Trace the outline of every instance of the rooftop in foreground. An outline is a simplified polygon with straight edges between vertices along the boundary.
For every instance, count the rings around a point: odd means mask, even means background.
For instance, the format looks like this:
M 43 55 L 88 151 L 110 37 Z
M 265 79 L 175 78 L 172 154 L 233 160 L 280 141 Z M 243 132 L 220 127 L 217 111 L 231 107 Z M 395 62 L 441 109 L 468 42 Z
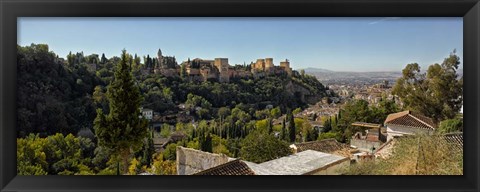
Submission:
M 302 175 L 321 170 L 337 163 L 345 161 L 349 161 L 349 158 L 331 154 L 329 154 L 311 150 L 307 150 L 301 152 L 269 161 L 263 163 L 257 164 L 249 162 L 244 162 L 258 175 Z

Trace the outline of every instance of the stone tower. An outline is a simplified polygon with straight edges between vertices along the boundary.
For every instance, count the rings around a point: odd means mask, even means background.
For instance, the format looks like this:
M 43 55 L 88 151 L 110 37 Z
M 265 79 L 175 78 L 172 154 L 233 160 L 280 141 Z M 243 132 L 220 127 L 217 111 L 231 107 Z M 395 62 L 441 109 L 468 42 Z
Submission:
M 291 76 L 293 72 L 291 68 L 290 67 L 290 63 L 288 59 L 284 60 L 286 61 L 280 62 L 280 67 L 284 69 L 287 73 L 290 77 Z
M 158 64 L 159 68 L 164 68 L 163 59 L 162 53 L 160 48 L 157 53 Z
M 229 76 L 228 71 L 229 69 L 228 58 L 215 58 L 214 63 L 215 67 L 219 70 L 219 81 L 222 82 L 229 82 Z
M 274 58 L 266 58 L 265 61 L 265 71 L 270 73 L 271 72 L 272 72 L 274 68 L 273 59 Z
M 265 69 L 265 59 L 257 59 L 255 66 L 256 69 L 259 70 L 264 71 Z

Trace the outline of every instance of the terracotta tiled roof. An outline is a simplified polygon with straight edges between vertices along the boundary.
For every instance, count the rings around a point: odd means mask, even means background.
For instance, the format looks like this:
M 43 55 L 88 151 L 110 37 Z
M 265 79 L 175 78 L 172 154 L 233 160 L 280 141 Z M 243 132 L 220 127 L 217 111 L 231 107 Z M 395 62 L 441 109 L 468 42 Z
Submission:
M 313 141 L 301 143 L 298 143 L 294 144 L 297 149 L 297 152 L 303 152 L 301 151 L 312 150 L 327 153 L 339 155 L 346 157 L 350 157 L 351 155 L 349 151 L 350 151 L 350 149 L 349 145 L 342 143 L 339 142 L 332 138 L 333 139 L 326 139 L 319 141 Z
M 220 165 L 194 174 L 192 175 L 255 175 L 254 171 L 251 170 L 246 163 L 238 159 Z
M 390 124 L 393 125 L 398 125 L 412 127 L 424 129 L 435 129 L 435 125 L 432 119 L 424 116 L 420 114 L 407 110 L 402 112 L 395 113 L 388 115 L 384 123 L 386 125 Z

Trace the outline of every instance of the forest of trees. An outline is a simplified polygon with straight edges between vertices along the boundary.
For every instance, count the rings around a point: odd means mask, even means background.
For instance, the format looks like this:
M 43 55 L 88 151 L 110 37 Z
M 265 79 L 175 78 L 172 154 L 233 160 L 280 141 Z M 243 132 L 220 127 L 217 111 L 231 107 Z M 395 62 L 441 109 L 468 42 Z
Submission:
M 24 137 L 31 133 L 37 133 L 43 137 L 60 133 L 66 135 L 70 133 L 76 134 L 81 129 L 85 127 L 91 128 L 96 115 L 91 93 L 96 84 L 102 84 L 101 79 L 88 71 L 85 65 L 69 65 L 54 53 L 49 51 L 47 45 L 37 45 L 33 44 L 30 46 L 22 47 L 18 45 L 17 60 L 17 68 L 18 72 L 17 85 L 17 97 L 18 95 L 17 110 L 18 115 L 17 122 L 17 133 L 19 137 Z
M 431 65 L 426 73 L 421 73 L 418 64 L 408 64 L 403 71 L 403 75 L 394 86 L 393 92 L 403 102 L 402 106 L 385 97 L 375 106 L 363 100 L 350 100 L 343 104 L 338 114 L 323 118 L 323 129 L 319 132 L 311 126 L 307 117 L 299 118 L 294 116 L 308 105 L 288 89 L 287 85 L 292 83 L 296 86 L 301 86 L 319 98 L 335 96 L 335 92 L 327 95 L 327 88 L 314 77 L 303 72 L 293 76 L 281 75 L 256 78 L 233 79 L 229 84 L 214 81 L 198 82 L 190 81 L 182 76 L 172 78 L 153 74 L 143 75 L 140 70 L 155 63 L 156 58 L 144 57 L 144 62 L 136 55 L 131 55 L 124 50 L 120 55 L 109 58 L 95 54 L 85 56 L 82 52 L 74 54 L 69 53 L 65 59 L 48 50 L 48 45 L 34 44 L 24 47 L 18 46 L 17 60 L 18 64 L 17 161 L 19 175 L 81 175 L 98 174 L 102 175 L 150 173 L 157 174 L 175 174 L 176 146 L 182 146 L 209 152 L 225 154 L 232 157 L 260 163 L 290 154 L 289 144 L 293 143 L 334 138 L 347 144 L 352 135 L 363 130 L 350 124 L 357 121 L 382 124 L 388 114 L 407 109 L 417 111 L 434 118 L 439 125 L 438 133 L 463 131 L 463 119 L 458 112 L 463 102 L 462 95 L 463 77 L 456 76 L 460 58 L 453 53 L 440 64 Z M 147 107 L 162 115 L 180 112 L 179 104 L 183 104 L 193 121 L 179 121 L 174 124 L 163 124 L 158 132 L 149 128 L 148 121 L 141 116 L 140 107 Z M 169 143 L 161 153 L 155 153 L 153 141 L 156 135 L 167 139 L 173 132 L 185 134 L 186 138 L 176 143 Z M 89 70 L 89 64 L 96 64 L 96 71 Z M 281 125 L 273 124 L 273 120 L 281 120 Z
M 165 77 L 161 75 L 144 75 L 138 71 L 145 66 L 136 55 L 132 56 L 125 51 L 118 57 L 107 58 L 104 54 L 85 55 L 81 52 L 67 55 L 66 60 L 48 50 L 48 45 L 34 44 L 24 47 L 18 45 L 18 120 L 17 133 L 19 173 L 24 175 L 35 174 L 131 174 L 146 170 L 160 174 L 174 173 L 175 147 L 180 145 L 206 151 L 226 154 L 233 157 L 240 157 L 257 162 L 264 161 L 289 154 L 288 143 L 301 141 L 302 139 L 315 140 L 316 136 L 311 126 L 302 119 L 293 118 L 292 109 L 299 109 L 308 105 L 285 87 L 290 83 L 303 87 L 320 98 L 327 96 L 326 88 L 312 76 L 303 74 L 292 77 L 285 75 L 256 78 L 234 79 L 229 83 L 221 83 L 213 81 L 195 82 L 179 77 Z M 183 103 L 197 123 L 197 129 L 189 122 L 177 122 L 174 131 L 186 134 L 188 139 L 168 145 L 162 153 L 155 154 L 152 139 L 155 133 L 147 128 L 146 120 L 140 118 L 139 108 L 145 106 L 161 114 L 177 112 L 179 103 Z M 281 126 L 272 126 L 272 120 L 286 113 L 288 117 Z M 256 149 L 242 146 L 254 145 L 265 141 L 271 148 Z M 165 124 L 162 128 L 162 136 L 169 136 L 171 125 Z M 273 131 L 284 131 L 282 138 L 273 137 Z M 148 57 L 144 60 L 150 65 L 157 59 Z M 89 64 L 96 64 L 96 71 L 89 70 Z M 51 148 L 54 139 L 59 148 Z M 263 158 L 251 154 L 264 154 Z

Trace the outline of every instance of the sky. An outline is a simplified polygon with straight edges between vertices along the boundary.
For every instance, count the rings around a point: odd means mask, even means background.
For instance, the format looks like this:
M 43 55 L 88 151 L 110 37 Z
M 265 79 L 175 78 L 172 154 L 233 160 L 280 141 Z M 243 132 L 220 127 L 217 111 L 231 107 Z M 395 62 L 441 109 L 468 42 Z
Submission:
M 164 56 L 175 56 L 179 63 L 190 58 L 214 59 L 219 57 L 228 58 L 230 65 L 254 62 L 258 59 L 272 57 L 275 65 L 288 58 L 293 69 L 310 68 L 321 68 L 336 71 L 353 71 L 357 72 L 376 71 L 400 71 L 409 63 L 418 63 L 424 70 L 429 64 L 440 63 L 455 49 L 458 55 L 463 59 L 463 17 L 408 18 L 402 17 L 376 17 L 334 18 L 328 17 L 304 18 L 209 18 L 169 17 L 147 18 L 101 18 L 21 17 L 17 20 L 18 26 L 17 43 L 22 46 L 33 44 L 48 44 L 51 51 L 64 58 L 70 51 L 74 53 L 83 51 L 85 55 L 104 53 L 108 58 L 120 55 L 123 48 L 132 54 L 156 56 L 159 47 Z

